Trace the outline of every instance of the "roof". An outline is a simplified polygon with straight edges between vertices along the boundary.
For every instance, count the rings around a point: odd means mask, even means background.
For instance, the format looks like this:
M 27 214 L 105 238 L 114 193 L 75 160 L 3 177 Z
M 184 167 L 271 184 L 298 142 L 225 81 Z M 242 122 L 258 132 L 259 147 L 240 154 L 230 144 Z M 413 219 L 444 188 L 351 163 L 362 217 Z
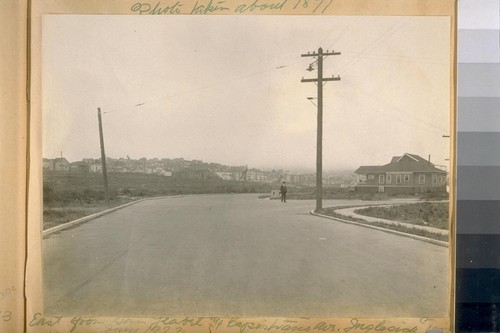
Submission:
M 65 159 L 67 158 L 62 157 L 64 158 L 56 158 L 52 160 L 56 163 L 61 162 L 66 163 L 70 163 Z
M 384 165 L 378 166 L 361 166 L 354 172 L 357 174 L 376 173 L 381 173 L 386 172 L 386 166 Z
M 417 155 L 405 153 L 404 155 L 400 156 L 394 156 L 388 164 L 376 166 L 361 166 L 354 172 L 357 174 L 380 173 L 393 172 L 430 172 L 446 174 L 446 172 L 438 168 L 433 164 L 425 159 Z
M 391 161 L 390 163 L 393 163 L 398 161 L 401 157 L 402 156 L 394 156 Z

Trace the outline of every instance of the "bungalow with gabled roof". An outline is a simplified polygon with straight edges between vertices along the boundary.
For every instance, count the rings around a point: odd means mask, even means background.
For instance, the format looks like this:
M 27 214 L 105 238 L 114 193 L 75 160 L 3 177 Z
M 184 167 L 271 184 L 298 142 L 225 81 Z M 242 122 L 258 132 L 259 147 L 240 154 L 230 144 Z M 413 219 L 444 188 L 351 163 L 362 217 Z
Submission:
M 390 163 L 384 165 L 374 166 L 360 166 L 355 172 L 357 179 L 356 189 L 358 192 L 373 193 L 406 194 L 412 194 L 430 192 L 446 192 L 446 179 L 447 175 L 446 171 L 439 169 L 431 162 L 417 155 L 405 153 L 403 156 L 396 156 L 392 158 Z

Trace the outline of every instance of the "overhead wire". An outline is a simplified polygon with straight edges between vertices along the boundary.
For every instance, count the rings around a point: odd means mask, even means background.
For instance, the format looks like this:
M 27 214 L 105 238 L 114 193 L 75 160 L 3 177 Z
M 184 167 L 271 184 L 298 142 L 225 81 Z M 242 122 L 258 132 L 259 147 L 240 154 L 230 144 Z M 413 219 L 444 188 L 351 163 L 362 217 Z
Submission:
M 370 106 L 362 104 L 357 100 L 350 99 L 344 96 L 339 96 L 352 102 L 373 110 L 388 117 L 390 117 L 402 123 L 409 125 L 413 125 L 416 123 L 420 123 L 425 130 L 435 132 L 440 131 L 440 133 L 448 131 L 440 127 L 412 115 L 391 104 L 391 103 L 358 86 L 346 78 L 342 78 L 343 83 L 350 88 L 370 97 L 372 100 L 376 100 L 395 110 L 399 113 L 404 115 L 412 119 L 413 123 L 404 120 L 393 115 L 382 112 L 374 108 L 372 103 Z M 392 25 L 387 29 L 371 43 L 354 55 L 354 59 L 342 66 L 337 72 L 340 73 L 358 62 L 364 58 L 370 57 L 369 53 L 382 43 L 389 37 L 402 28 L 405 22 L 401 20 Z M 392 56 L 393 59 L 386 59 L 389 61 L 394 61 L 428 63 L 435 63 L 440 64 L 444 62 L 436 61 L 419 61 L 420 59 L 427 60 L 429 58 L 421 57 L 410 57 L 411 60 L 402 59 L 397 56 Z M 344 30 L 338 38 L 339 38 L 346 32 Z M 342 56 L 346 53 L 342 52 Z M 346 54 L 348 57 L 349 53 Z
M 340 74 L 346 69 L 350 67 L 358 62 L 363 59 L 365 55 L 374 49 L 378 46 L 389 37 L 396 32 L 403 26 L 404 22 L 402 19 L 390 27 L 383 33 L 371 43 L 359 52 L 360 56 L 356 57 L 351 61 L 339 68 L 337 71 Z
M 383 61 L 391 61 L 411 63 L 436 64 L 446 64 L 446 60 L 432 59 L 424 57 L 410 57 L 394 55 L 365 55 L 364 58 L 368 58 L 375 59 Z M 348 57 L 355 57 L 355 58 L 359 57 L 359 53 L 350 53 L 342 52 L 342 55 Z
M 127 109 L 143 106 L 150 103 L 166 99 L 168 99 L 192 93 L 213 87 L 222 85 L 239 80 L 278 70 L 289 67 L 295 65 L 299 63 L 299 61 L 295 61 L 284 65 L 275 66 L 272 68 L 255 72 L 249 74 L 245 74 L 240 76 L 229 79 L 216 82 L 203 86 L 181 92 L 160 97 L 141 101 L 142 102 L 136 103 L 131 103 L 123 107 L 113 108 L 109 111 L 103 112 L 104 114 L 118 112 Z
M 386 100 L 379 97 L 370 92 L 365 89 L 358 86 L 354 84 L 349 80 L 344 79 L 344 83 L 354 89 L 360 90 L 361 91 L 365 94 L 369 96 L 373 99 L 380 101 L 389 107 L 410 118 L 411 118 L 417 122 L 419 122 L 424 125 L 437 129 L 441 131 L 446 132 L 447 130 L 419 118 L 410 113 L 404 111 L 400 108 L 392 104 Z

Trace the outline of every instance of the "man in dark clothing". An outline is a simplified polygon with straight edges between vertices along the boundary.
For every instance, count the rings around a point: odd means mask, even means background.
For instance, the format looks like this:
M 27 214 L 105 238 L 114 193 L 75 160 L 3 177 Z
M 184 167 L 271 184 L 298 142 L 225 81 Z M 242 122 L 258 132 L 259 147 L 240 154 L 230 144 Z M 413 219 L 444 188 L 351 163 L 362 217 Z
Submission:
M 287 188 L 284 180 L 283 183 L 280 188 L 281 198 L 281 202 L 285 202 L 286 204 L 286 198 Z

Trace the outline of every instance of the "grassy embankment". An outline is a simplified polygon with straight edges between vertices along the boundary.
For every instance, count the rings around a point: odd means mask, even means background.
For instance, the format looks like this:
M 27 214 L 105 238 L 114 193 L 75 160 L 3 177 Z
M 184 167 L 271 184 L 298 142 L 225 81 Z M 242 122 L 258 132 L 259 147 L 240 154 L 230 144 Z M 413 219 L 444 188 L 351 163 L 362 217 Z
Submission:
M 355 210 L 357 214 L 397 221 L 415 225 L 426 226 L 447 230 L 449 226 L 449 221 L 448 202 L 437 203 L 435 202 L 422 202 L 418 203 L 404 204 L 387 207 L 381 206 L 376 206 Z M 358 222 L 407 233 L 443 241 L 448 241 L 448 236 L 443 235 L 402 225 L 393 225 L 380 222 L 367 222 L 362 219 L 344 216 L 335 212 L 339 207 L 324 209 L 322 213 L 330 216 Z
M 80 173 L 44 172 L 43 198 L 44 208 L 43 212 L 44 228 L 45 229 L 101 211 L 143 198 L 165 196 L 193 194 L 238 193 L 269 193 L 276 185 L 266 183 L 227 181 L 216 178 L 202 180 L 184 179 L 136 173 L 109 173 L 108 179 L 110 198 L 110 207 L 105 204 L 102 181 L 102 174 L 90 173 Z

